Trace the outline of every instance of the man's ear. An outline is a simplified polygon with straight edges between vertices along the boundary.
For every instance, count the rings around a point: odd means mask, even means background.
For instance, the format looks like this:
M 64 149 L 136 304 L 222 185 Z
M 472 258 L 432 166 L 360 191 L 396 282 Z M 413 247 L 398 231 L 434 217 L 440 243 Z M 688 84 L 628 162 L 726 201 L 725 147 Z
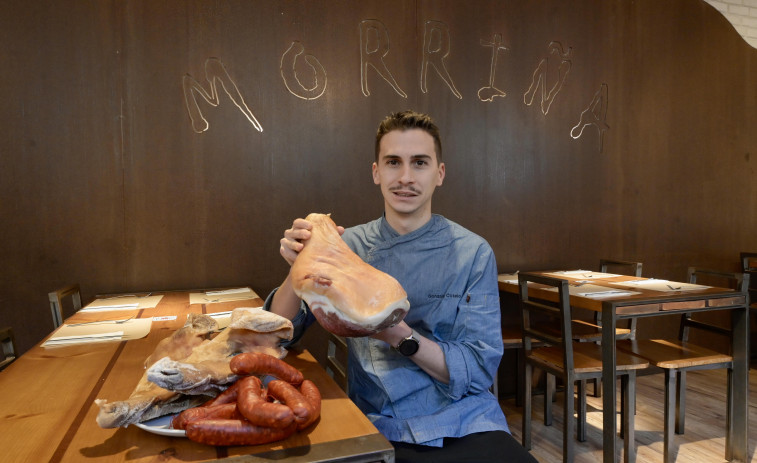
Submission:
M 439 176 L 437 183 L 437 186 L 441 186 L 445 177 L 446 173 L 446 168 L 444 163 L 440 163 L 438 170 Z
M 372 165 L 372 174 L 373 180 L 375 185 L 380 185 L 380 176 L 378 172 L 378 167 L 376 162 L 375 161 Z

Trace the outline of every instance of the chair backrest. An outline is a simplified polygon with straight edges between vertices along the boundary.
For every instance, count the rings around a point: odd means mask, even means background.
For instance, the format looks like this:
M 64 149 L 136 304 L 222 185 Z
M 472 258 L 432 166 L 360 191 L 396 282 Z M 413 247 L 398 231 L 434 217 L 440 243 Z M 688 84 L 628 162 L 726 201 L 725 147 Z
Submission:
M 0 328 L 0 344 L 2 347 L 2 351 L 3 357 L 0 361 L 0 371 L 2 370 L 16 359 L 18 355 L 15 339 L 12 328 L 8 327 Z
M 687 272 L 689 283 L 709 285 L 733 289 L 740 292 L 747 294 L 749 285 L 749 274 L 731 272 L 695 267 L 689 267 Z M 680 339 L 684 341 L 688 341 L 689 331 L 692 328 L 699 329 L 729 337 L 731 336 L 731 329 L 701 320 L 693 319 L 691 313 L 687 313 L 682 316 L 680 330 Z
M 346 393 L 348 393 L 348 374 L 347 365 L 349 352 L 347 344 L 345 339 L 327 331 L 327 353 L 325 370 Z
M 612 259 L 604 259 L 600 259 L 600 272 L 606 273 L 607 272 L 616 273 L 638 277 L 642 277 L 642 270 L 643 264 L 640 262 Z M 630 330 L 629 339 L 636 339 L 637 327 L 637 321 L 634 317 L 627 321 L 628 329 Z M 602 317 L 601 312 L 595 312 L 594 315 L 595 324 L 601 326 L 602 324 Z
M 70 305 L 65 305 L 65 301 L 70 297 L 71 301 L 70 307 L 72 307 L 74 313 L 82 308 L 80 289 L 79 284 L 73 284 L 49 293 L 48 294 L 53 322 L 54 328 L 59 327 L 63 322 L 64 318 L 64 305 L 67 309 Z
M 523 347 L 527 356 L 538 342 L 562 348 L 563 353 L 565 371 L 574 370 L 573 350 L 572 317 L 569 296 L 569 284 L 567 280 L 522 272 L 518 272 L 519 290 L 522 314 Z M 545 289 L 554 288 L 558 297 L 558 303 L 533 298 L 529 294 L 529 283 L 546 286 Z M 556 326 L 560 327 L 558 332 Z
M 643 264 L 639 262 L 611 259 L 600 259 L 600 272 L 607 272 L 614 268 L 616 273 L 627 275 L 630 275 L 638 277 L 642 277 L 642 268 Z M 617 269 L 623 269 L 619 271 Z
M 749 286 L 749 294 L 751 303 L 757 302 L 757 252 L 741 252 L 740 255 L 742 263 L 742 271 L 746 274 L 748 274 L 750 279 Z

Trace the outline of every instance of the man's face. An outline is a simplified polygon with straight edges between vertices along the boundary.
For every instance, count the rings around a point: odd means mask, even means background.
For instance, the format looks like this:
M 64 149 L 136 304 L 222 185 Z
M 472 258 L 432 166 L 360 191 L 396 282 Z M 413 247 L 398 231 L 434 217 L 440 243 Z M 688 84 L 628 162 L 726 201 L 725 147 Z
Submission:
M 395 130 L 383 136 L 380 142 L 378 160 L 372 167 L 374 183 L 380 185 L 384 200 L 387 214 L 394 214 L 403 220 L 415 218 L 421 220 L 430 218 L 432 194 L 437 186 L 441 186 L 445 175 L 445 167 L 443 163 L 438 163 L 433 137 L 421 129 L 411 129 L 403 131 Z

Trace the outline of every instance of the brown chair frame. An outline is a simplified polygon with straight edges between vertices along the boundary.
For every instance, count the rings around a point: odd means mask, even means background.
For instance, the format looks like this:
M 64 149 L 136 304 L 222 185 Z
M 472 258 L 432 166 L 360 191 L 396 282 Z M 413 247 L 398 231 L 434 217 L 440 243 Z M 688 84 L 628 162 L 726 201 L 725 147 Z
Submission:
M 64 299 L 70 296 L 72 299 L 73 306 L 75 311 L 81 310 L 82 306 L 80 288 L 79 284 L 73 284 L 49 293 L 48 294 L 54 328 L 58 327 L 63 323 L 64 317 L 62 312 L 63 302 Z
M 622 268 L 621 274 L 630 275 L 641 278 L 643 263 L 641 262 L 602 258 L 600 260 L 600 272 L 607 273 L 611 268 Z M 576 339 L 580 341 L 601 342 L 601 336 L 602 316 L 601 312 L 594 312 L 594 327 L 589 327 L 581 337 Z M 636 339 L 637 319 L 632 317 L 628 322 L 627 328 L 616 328 L 616 339 Z M 594 388 L 594 397 L 601 397 L 601 378 L 592 381 Z
M 694 319 L 691 313 L 685 313 L 681 317 L 678 339 L 626 340 L 618 342 L 618 349 L 646 359 L 653 365 L 663 370 L 665 377 L 664 440 L 663 463 L 674 462 L 673 449 L 673 432 L 683 435 L 685 428 L 686 373 L 690 371 L 716 369 L 727 369 L 726 417 L 726 444 L 725 459 L 729 461 L 733 459 L 729 451 L 733 425 L 732 421 L 733 403 L 731 392 L 733 365 L 733 356 L 729 353 L 722 353 L 688 341 L 690 329 L 698 329 L 730 338 L 732 330 L 710 323 Z M 737 290 L 746 295 L 749 283 L 749 275 L 694 267 L 688 267 L 689 283 L 696 283 L 699 276 L 719 278 L 731 281 Z
M 561 378 L 565 385 L 563 435 L 563 463 L 571 463 L 574 458 L 574 444 L 572 436 L 575 424 L 573 420 L 574 402 L 573 386 L 578 383 L 578 435 L 585 426 L 586 404 L 583 386 L 586 380 L 601 377 L 602 373 L 602 360 L 601 347 L 594 343 L 579 343 L 573 339 L 571 310 L 567 280 L 522 272 L 518 274 L 522 314 L 523 347 L 525 352 L 523 428 L 523 446 L 530 451 L 532 410 L 531 401 L 531 374 L 534 367 L 539 368 L 555 378 Z M 624 462 L 635 461 L 635 444 L 634 421 L 636 370 L 647 368 L 649 363 L 634 356 L 618 352 L 616 371 L 621 380 L 621 409 L 624 444 Z M 557 303 L 530 298 L 528 290 L 529 283 L 556 288 L 558 296 Z M 545 394 L 545 415 L 551 412 L 551 399 Z M 535 342 L 542 342 L 544 347 L 534 347 Z
M 740 252 L 742 272 L 750 276 L 750 282 L 748 291 L 749 295 L 750 312 L 751 324 L 754 326 L 757 322 L 757 317 L 755 313 L 757 310 L 757 252 Z M 751 363 L 757 363 L 757 330 L 750 327 L 750 343 L 751 347 L 750 358 Z
M 343 337 L 327 332 L 327 347 L 326 364 L 325 369 L 335 382 L 347 393 L 348 391 L 348 376 L 347 361 L 349 353 L 346 341 Z
M 11 327 L 0 328 L 0 343 L 2 347 L 3 358 L 0 362 L 0 372 L 4 369 L 18 357 L 18 352 L 13 331 Z

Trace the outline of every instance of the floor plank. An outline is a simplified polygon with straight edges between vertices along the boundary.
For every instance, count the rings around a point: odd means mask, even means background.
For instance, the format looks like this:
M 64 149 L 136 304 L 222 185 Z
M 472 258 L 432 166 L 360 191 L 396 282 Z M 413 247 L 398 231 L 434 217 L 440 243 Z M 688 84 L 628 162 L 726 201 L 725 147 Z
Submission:
M 721 370 L 691 372 L 687 376 L 686 430 L 684 435 L 675 435 L 674 445 L 677 451 L 676 463 L 725 463 L 725 400 L 726 372 Z M 664 397 L 663 374 L 640 376 L 637 380 L 637 398 L 636 431 L 637 463 L 658 463 L 662 461 L 663 441 L 663 409 Z M 562 461 L 562 393 L 558 393 L 557 401 L 553 404 L 553 425 L 548 427 L 543 426 L 543 398 L 535 395 L 533 402 L 532 437 L 532 454 L 542 463 L 558 463 Z M 602 398 L 595 398 L 590 395 L 587 400 L 587 442 L 575 442 L 576 463 L 597 463 L 602 461 Z M 751 369 L 750 375 L 749 436 L 748 440 L 750 461 L 757 462 L 755 451 L 757 444 L 757 406 L 754 401 L 757 393 L 757 370 Z M 514 397 L 500 400 L 513 435 L 520 442 L 522 434 L 522 409 L 516 406 Z M 622 456 L 622 440 L 617 454 Z

